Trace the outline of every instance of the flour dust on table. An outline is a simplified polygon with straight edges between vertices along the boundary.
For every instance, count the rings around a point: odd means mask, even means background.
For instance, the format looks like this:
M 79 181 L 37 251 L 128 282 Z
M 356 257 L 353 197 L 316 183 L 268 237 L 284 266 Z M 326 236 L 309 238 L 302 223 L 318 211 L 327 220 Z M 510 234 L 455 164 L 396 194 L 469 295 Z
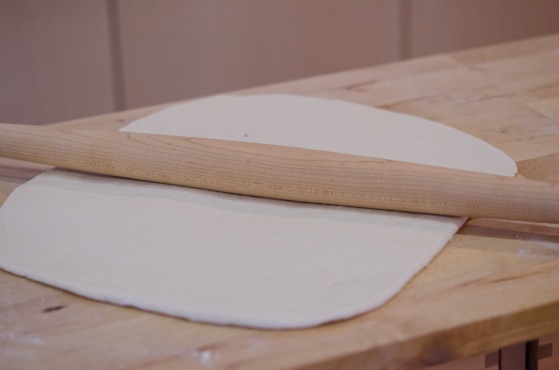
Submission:
M 352 317 L 378 307 L 396 295 L 406 283 L 437 255 L 465 220 L 456 218 L 308 204 L 256 198 L 54 169 L 38 176 L 15 190 L 0 209 L 0 268 L 94 299 L 208 323 L 275 329 L 303 328 Z M 172 106 L 131 123 L 122 131 L 202 137 L 292 146 L 392 159 L 511 176 L 516 173 L 515 163 L 501 152 L 483 141 L 441 124 L 417 117 L 390 112 L 348 102 L 291 95 L 266 95 L 244 96 L 221 95 Z

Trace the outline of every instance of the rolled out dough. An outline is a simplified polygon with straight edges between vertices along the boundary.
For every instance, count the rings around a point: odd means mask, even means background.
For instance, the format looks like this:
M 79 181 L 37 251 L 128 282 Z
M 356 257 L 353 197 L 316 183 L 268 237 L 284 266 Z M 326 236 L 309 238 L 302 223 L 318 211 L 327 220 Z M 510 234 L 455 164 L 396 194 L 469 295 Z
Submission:
M 94 299 L 136 307 L 201 322 L 279 329 L 307 327 L 354 316 L 380 306 L 392 297 L 439 252 L 465 219 L 276 201 L 52 169 L 16 189 L 0 209 L 0 268 Z M 129 131 L 241 140 L 304 147 L 409 161 L 513 176 L 517 168 L 512 160 L 485 142 L 435 122 L 346 102 L 287 95 L 229 96 L 225 95 L 202 99 L 168 108 L 132 123 L 123 130 Z

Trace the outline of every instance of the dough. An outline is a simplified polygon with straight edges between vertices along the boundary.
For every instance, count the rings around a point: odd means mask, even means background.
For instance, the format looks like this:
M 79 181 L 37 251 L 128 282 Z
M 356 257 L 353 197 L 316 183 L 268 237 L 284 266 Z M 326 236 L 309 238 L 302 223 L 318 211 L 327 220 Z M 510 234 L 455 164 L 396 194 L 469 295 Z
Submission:
M 0 209 L 0 268 L 91 298 L 203 322 L 275 329 L 302 328 L 351 317 L 380 306 L 392 297 L 439 252 L 462 224 L 465 219 L 278 201 L 86 174 L 56 169 L 43 174 L 16 189 Z M 312 148 L 426 163 L 513 176 L 517 170 L 514 162 L 487 143 L 443 125 L 415 117 L 388 112 L 347 102 L 286 95 L 260 95 L 256 96 L 216 96 L 171 107 L 129 124 L 125 131 L 146 132 L 251 141 Z

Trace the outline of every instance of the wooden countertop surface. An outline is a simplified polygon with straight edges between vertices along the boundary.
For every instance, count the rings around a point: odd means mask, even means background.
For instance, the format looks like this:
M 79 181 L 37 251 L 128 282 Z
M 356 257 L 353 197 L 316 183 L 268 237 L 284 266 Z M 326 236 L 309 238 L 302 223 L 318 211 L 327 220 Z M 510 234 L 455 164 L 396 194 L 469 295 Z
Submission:
M 93 301 L 10 274 L 0 270 L 0 367 L 10 369 L 54 368 L 59 369 L 91 368 L 98 369 L 132 368 L 273 369 L 416 369 L 462 357 L 491 351 L 507 345 L 559 332 L 559 226 L 479 219 L 469 221 L 435 260 L 408 284 L 400 294 L 380 309 L 350 320 L 304 330 L 270 331 L 206 325 Z M 486 140 L 516 160 L 521 174 L 530 178 L 559 182 L 559 34 L 545 37 L 350 71 L 247 90 L 239 93 L 280 92 L 345 99 L 436 120 Z M 0 159 L 0 203 L 18 185 L 41 172 L 47 167 Z M 60 125 L 113 129 L 162 107 L 158 106 L 65 122 Z

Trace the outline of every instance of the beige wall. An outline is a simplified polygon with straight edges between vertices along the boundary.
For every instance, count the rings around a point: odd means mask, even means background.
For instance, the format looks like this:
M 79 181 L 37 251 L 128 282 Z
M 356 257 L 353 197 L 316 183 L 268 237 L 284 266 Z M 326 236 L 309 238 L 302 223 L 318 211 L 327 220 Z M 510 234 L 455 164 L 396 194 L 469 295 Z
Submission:
M 296 0 L 268 1 L 260 0 L 194 1 L 170 0 L 159 2 L 151 0 L 121 0 L 119 5 L 126 107 L 133 107 L 230 90 L 395 60 L 398 56 L 398 2 L 393 0 Z
M 73 0 L 0 0 L 0 122 L 45 123 L 64 119 L 108 112 L 114 110 L 108 23 L 105 1 Z
M 548 33 L 559 32 L 559 0 L 540 0 L 534 1 L 516 0 L 417 0 L 408 2 L 408 20 L 407 35 L 408 39 L 406 55 L 411 56 L 419 56 L 453 50 L 468 48 L 510 40 L 530 37 Z
M 559 1 L 552 0 L 354 0 L 30 0 L 0 0 L 0 122 L 45 123 L 227 91 L 284 80 L 393 61 L 398 59 L 476 46 L 559 31 L 555 15 L 559 13 Z

